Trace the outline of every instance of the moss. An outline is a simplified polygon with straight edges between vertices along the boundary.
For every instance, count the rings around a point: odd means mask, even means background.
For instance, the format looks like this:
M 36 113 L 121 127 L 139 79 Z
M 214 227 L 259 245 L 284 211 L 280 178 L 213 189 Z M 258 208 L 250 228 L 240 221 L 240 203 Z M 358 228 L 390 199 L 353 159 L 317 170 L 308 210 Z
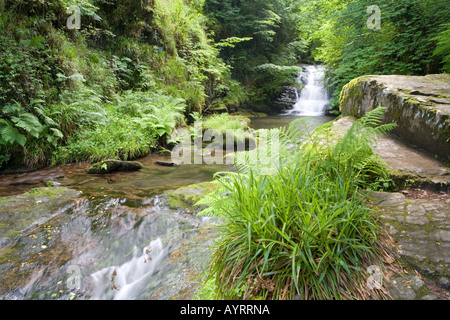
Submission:
M 99 162 L 90 167 L 87 171 L 88 174 L 104 174 L 119 171 L 137 171 L 143 168 L 143 166 L 141 163 L 133 161 L 108 160 L 103 161 Z
M 0 264 L 5 264 L 17 259 L 17 254 L 19 250 L 19 248 L 17 247 L 5 247 L 1 249 L 0 250 Z
M 418 99 L 414 98 L 410 98 L 406 100 L 405 103 L 414 104 L 420 104 L 420 101 Z
M 167 194 L 167 205 L 172 209 L 181 209 L 193 212 L 201 209 L 195 205 L 202 197 L 210 193 L 218 188 L 218 182 L 206 182 L 204 183 L 195 184 L 180 188 Z
M 171 156 L 172 154 L 172 152 L 170 150 L 166 149 L 160 149 L 162 150 L 158 151 L 158 154 L 161 156 Z
M 9 202 L 10 202 L 10 199 L 6 197 L 7 198 L 0 198 L 0 207 Z
M 363 90 L 361 86 L 362 83 L 369 80 L 370 77 L 364 76 L 352 80 L 346 85 L 342 89 L 339 99 L 340 105 L 340 112 L 343 113 L 343 107 L 346 106 L 349 108 L 348 103 L 350 99 L 358 101 L 362 100 L 364 98 L 364 94 Z M 355 103 L 351 106 L 351 109 L 347 109 L 347 115 L 357 116 L 357 106 L 360 103 Z
M 7 237 L 11 239 L 17 236 L 22 234 L 22 232 L 15 230 L 10 230 L 7 235 Z
M 55 196 L 59 195 L 69 190 L 68 188 L 62 187 L 54 187 L 56 188 L 50 187 L 47 187 L 43 188 L 34 188 L 24 194 L 28 196 L 30 196 L 34 198 L 45 197 L 49 197 L 54 200 Z
M 423 286 L 416 291 L 416 300 L 421 298 L 431 293 L 431 292 L 425 285 Z
M 53 181 L 49 180 L 50 181 L 45 181 L 44 184 L 48 187 L 52 187 L 53 185 Z

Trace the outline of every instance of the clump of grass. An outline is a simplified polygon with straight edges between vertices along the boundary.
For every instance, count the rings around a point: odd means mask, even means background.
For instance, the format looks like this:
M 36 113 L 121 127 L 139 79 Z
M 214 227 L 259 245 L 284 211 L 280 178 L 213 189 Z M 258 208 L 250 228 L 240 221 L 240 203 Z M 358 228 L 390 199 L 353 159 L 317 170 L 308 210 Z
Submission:
M 328 137 L 330 126 L 324 126 L 318 134 L 298 142 L 305 133 L 298 130 L 298 123 L 294 123 L 287 131 L 279 130 L 278 142 L 274 140 L 275 133 L 268 136 L 272 143 L 278 143 L 279 149 L 278 157 L 267 164 L 271 170 L 265 170 L 260 161 L 253 164 L 247 162 L 257 150 L 237 154 L 235 160 L 238 173 L 222 173 L 216 177 L 222 187 L 199 202 L 210 206 L 201 213 L 223 217 L 225 223 L 218 227 L 220 237 L 213 249 L 213 258 L 208 281 L 215 279 L 217 297 L 225 299 L 250 299 L 254 298 L 275 299 L 346 299 L 389 298 L 385 283 L 380 290 L 369 290 L 367 283 L 369 266 L 376 265 L 383 269 L 393 261 L 393 253 L 386 249 L 386 243 L 391 240 L 384 234 L 364 202 L 365 198 L 360 191 L 371 184 L 365 180 L 369 173 L 382 173 L 385 169 L 375 161 L 368 145 L 377 135 L 391 129 L 393 125 L 376 126 L 385 110 L 381 109 L 358 121 L 343 138 Z M 333 143 L 323 143 L 333 139 L 338 140 Z

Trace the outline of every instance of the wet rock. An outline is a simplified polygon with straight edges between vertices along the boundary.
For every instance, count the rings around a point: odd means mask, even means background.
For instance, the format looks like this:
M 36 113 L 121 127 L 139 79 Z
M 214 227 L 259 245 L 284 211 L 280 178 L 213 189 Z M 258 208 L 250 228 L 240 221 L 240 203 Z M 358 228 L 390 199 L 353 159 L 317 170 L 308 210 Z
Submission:
M 426 295 L 421 298 L 421 300 L 436 300 L 440 299 L 436 296 L 431 294 L 427 295 Z
M 73 204 L 73 199 L 79 196 L 81 192 L 62 187 L 55 188 L 39 188 L 33 189 L 23 194 L 6 197 L 0 197 L 0 248 L 11 239 L 21 234 L 33 226 L 39 224 L 43 223 L 64 206 Z
M 172 209 L 180 209 L 186 211 L 193 212 L 197 212 L 201 210 L 200 206 L 196 206 L 196 204 L 201 198 L 215 190 L 220 186 L 217 182 L 204 182 L 206 183 L 195 184 L 180 188 L 176 190 L 167 193 L 167 205 Z
M 272 109 L 276 111 L 278 113 L 282 113 L 293 108 L 293 107 L 297 101 L 298 94 L 299 88 L 298 88 L 291 86 L 288 86 L 284 87 L 282 92 L 275 97 L 269 103 Z
M 409 285 L 416 291 L 420 290 L 425 284 L 419 277 L 415 276 L 414 275 L 411 279 L 410 277 L 410 281 Z
M 403 194 L 397 193 L 373 193 L 374 205 L 378 208 L 381 221 L 391 226 L 386 228 L 387 232 L 391 234 L 398 244 L 400 249 L 399 253 L 412 267 L 428 277 L 438 280 L 441 287 L 445 287 L 448 283 L 450 259 L 450 225 L 446 224 L 450 219 L 450 202 L 433 199 L 407 199 Z
M 392 282 L 391 289 L 390 287 L 390 292 L 392 296 L 395 300 L 415 300 L 417 295 L 413 288 L 408 284 L 409 279 L 405 279 L 402 277 L 395 277 Z
M 444 288 L 448 290 L 450 290 L 450 280 L 447 278 L 440 278 L 439 281 L 439 285 Z
M 396 122 L 398 126 L 393 132 L 401 137 L 406 141 L 419 147 L 431 153 L 436 154 L 446 159 L 450 156 L 450 150 L 447 145 L 450 137 L 450 75 L 444 74 L 440 75 L 414 76 L 387 75 L 381 76 L 364 76 L 353 80 L 342 89 L 340 100 L 343 116 L 361 117 L 374 108 L 382 106 L 388 108 L 384 119 L 386 123 Z
M 170 167 L 174 167 L 179 166 L 179 165 L 173 162 L 167 161 L 157 161 L 156 163 L 161 166 Z
M 105 160 L 95 164 L 86 170 L 88 174 L 105 174 L 120 171 L 130 172 L 133 171 L 137 171 L 143 168 L 143 166 L 141 163 L 132 161 L 110 160 Z
M 430 290 L 420 278 L 417 276 L 400 275 L 402 276 L 395 276 L 392 280 L 389 286 L 392 297 L 396 300 L 435 300 L 439 298 L 430 294 Z

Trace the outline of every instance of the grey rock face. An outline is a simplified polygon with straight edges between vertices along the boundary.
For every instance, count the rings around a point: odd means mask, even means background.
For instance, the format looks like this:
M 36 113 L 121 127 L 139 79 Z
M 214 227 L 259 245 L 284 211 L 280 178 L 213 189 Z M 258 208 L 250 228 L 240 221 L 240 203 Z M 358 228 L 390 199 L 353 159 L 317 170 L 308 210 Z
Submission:
M 396 122 L 399 126 L 393 131 L 407 141 L 431 153 L 447 158 L 450 154 L 449 140 L 450 136 L 450 75 L 444 75 L 410 76 L 389 75 L 381 76 L 364 76 L 353 80 L 342 89 L 340 100 L 343 116 L 361 117 L 366 113 L 378 107 L 384 107 L 388 109 L 384 119 L 386 123 Z

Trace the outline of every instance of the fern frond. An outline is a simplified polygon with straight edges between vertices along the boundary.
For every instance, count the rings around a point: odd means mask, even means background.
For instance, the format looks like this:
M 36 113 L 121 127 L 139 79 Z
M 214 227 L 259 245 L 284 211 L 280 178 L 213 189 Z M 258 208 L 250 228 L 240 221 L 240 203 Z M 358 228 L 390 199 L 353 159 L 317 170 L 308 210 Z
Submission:
M 5 119 L 0 119 L 0 145 L 13 145 L 17 143 L 18 144 L 22 146 L 24 146 L 27 140 L 25 135 L 21 134 L 18 129 L 14 127 L 13 123 Z

